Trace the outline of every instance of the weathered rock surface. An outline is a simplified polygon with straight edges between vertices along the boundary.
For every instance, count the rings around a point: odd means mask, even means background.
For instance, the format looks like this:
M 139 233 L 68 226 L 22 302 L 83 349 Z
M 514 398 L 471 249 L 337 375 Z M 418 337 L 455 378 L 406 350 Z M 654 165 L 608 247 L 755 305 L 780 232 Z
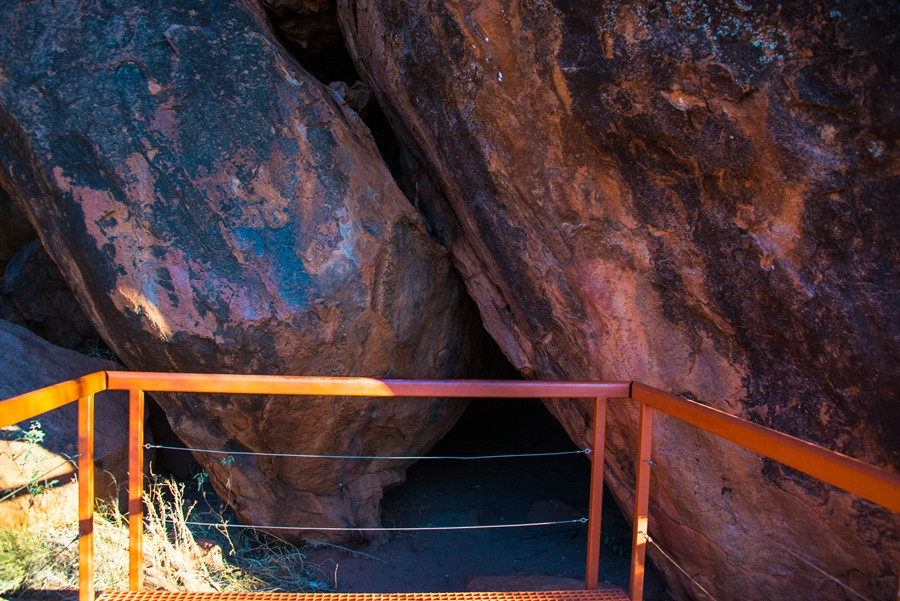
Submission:
M 900 297 L 898 162 L 898 14 L 895 4 L 828 2 L 782 4 L 705 2 L 456 2 L 339 0 L 340 18 L 349 50 L 400 134 L 446 193 L 448 207 L 436 208 L 457 264 L 489 330 L 512 362 L 528 377 L 634 379 L 677 392 L 875 464 L 896 468 L 900 462 Z M 842 599 L 846 591 L 779 549 L 761 531 L 872 599 L 894 595 L 900 558 L 898 518 L 664 418 L 656 427 L 651 535 L 716 598 Z M 616 403 L 611 409 L 608 480 L 621 504 L 630 505 L 635 421 L 634 409 Z M 587 407 L 559 402 L 550 407 L 578 443 L 587 444 Z M 650 548 L 679 599 L 703 594 Z
M 273 38 L 261 9 L 251 2 L 180 2 L 92 3 L 69 0 L 51 7 L 34 3 L 2 2 L 5 26 L 0 42 L 0 183 L 25 203 L 43 241 L 99 333 L 130 368 L 146 370 L 417 377 L 459 376 L 478 355 L 471 325 L 478 322 L 445 250 L 430 240 L 420 218 L 392 181 L 364 124 L 333 92 L 304 73 Z M 179 436 L 194 448 L 328 454 L 397 455 L 421 453 L 451 428 L 463 404 L 431 399 L 407 401 L 263 398 L 245 399 L 185 395 L 159 398 Z M 198 457 L 219 492 L 244 520 L 265 525 L 376 526 L 382 487 L 403 480 L 404 464 L 380 460 L 344 461 L 235 456 L 233 461 L 208 453 Z
M 53 344 L 67 348 L 76 348 L 84 339 L 97 337 L 95 330 L 84 314 L 55 264 L 43 248 L 39 240 L 34 240 L 22 248 L 10 261 L 0 282 L 0 318 L 25 327 Z
M 77 405 L 73 403 L 0 431 L 0 497 L 6 497 L 9 492 L 17 491 L 0 503 L 0 527 L 26 529 L 45 520 L 74 520 L 77 516 L 77 484 L 73 477 L 76 471 L 74 459 L 77 455 Z M 51 344 L 24 328 L 0 319 L 0 400 L 97 371 L 122 369 L 114 362 L 89 357 Z M 95 458 L 96 464 L 95 481 L 98 498 L 113 499 L 127 482 L 128 454 L 128 398 L 126 393 L 109 391 L 95 396 Z M 27 436 L 36 421 L 35 436 Z

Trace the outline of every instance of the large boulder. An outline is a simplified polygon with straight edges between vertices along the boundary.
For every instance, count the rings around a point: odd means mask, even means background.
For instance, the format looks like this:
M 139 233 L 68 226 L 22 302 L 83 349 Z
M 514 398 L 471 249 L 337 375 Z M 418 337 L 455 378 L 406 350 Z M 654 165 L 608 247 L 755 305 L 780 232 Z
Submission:
M 445 249 L 430 239 L 418 214 L 394 184 L 365 125 L 334 92 L 307 75 L 277 42 L 255 2 L 147 1 L 123 3 L 67 1 L 55 4 L 1 2 L 4 25 L 0 40 L 0 184 L 24 202 L 45 246 L 101 336 L 131 369 L 149 370 L 444 378 L 461 375 L 478 358 L 477 319 Z M 192 448 L 317 454 L 394 455 L 421 454 L 450 428 L 465 404 L 432 398 L 406 401 L 171 396 L 159 398 L 177 434 Z M 197 456 L 221 496 L 247 521 L 263 525 L 364 527 L 377 525 L 382 487 L 402 481 L 406 463 L 382 460 L 325 460 L 201 454 Z
M 900 466 L 900 269 L 898 185 L 900 26 L 896 5 L 864 2 L 764 3 L 548 2 L 339 0 L 339 12 L 348 48 L 400 135 L 446 194 L 447 206 L 433 208 L 487 328 L 515 366 L 528 377 L 634 379 L 678 393 L 891 470 Z M 808 565 L 813 564 L 872 599 L 896 594 L 899 517 L 666 418 L 656 426 L 650 531 L 659 546 L 716 599 L 843 599 L 843 587 Z M 636 410 L 625 402 L 611 405 L 607 481 L 627 512 L 632 500 Z M 588 405 L 559 401 L 550 407 L 579 445 L 589 444 Z M 703 597 L 697 586 L 651 547 L 677 598 Z
M 78 449 L 77 403 L 72 403 L 0 430 L 0 528 L 29 529 L 49 520 L 55 522 L 74 521 L 77 517 L 78 490 L 75 478 Z M 53 345 L 20 326 L 0 319 L 0 400 L 98 371 L 122 369 L 119 365 L 111 361 L 91 357 Z M 126 491 L 128 462 L 128 396 L 125 392 L 107 391 L 95 396 L 95 481 L 97 497 L 107 500 L 115 499 Z

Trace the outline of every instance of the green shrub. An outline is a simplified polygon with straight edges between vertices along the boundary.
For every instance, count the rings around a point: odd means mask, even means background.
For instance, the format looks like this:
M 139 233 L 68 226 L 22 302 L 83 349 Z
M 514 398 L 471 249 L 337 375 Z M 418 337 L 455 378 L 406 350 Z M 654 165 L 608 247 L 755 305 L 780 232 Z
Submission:
M 34 573 L 46 555 L 46 550 L 41 540 L 29 533 L 7 529 L 0 529 L 0 594 L 20 590 L 28 580 L 30 574 Z

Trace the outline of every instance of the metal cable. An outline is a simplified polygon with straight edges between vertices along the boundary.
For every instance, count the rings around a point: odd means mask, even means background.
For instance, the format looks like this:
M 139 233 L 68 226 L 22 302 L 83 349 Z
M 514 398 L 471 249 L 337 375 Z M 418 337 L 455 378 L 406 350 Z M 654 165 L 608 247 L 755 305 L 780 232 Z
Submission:
M 185 521 L 184 524 L 203 527 L 217 527 L 253 529 L 336 532 L 407 532 L 430 531 L 451 531 L 531 527 L 548 526 L 577 523 L 584 524 L 589 522 L 588 518 L 583 517 L 575 519 L 543 522 L 463 526 L 394 527 L 327 527 L 305 526 L 286 526 L 256 525 Z
M 693 583 L 698 588 L 710 598 L 714 601 L 718 600 L 701 585 L 683 568 L 652 539 L 649 534 L 643 533 L 647 541 L 651 544 L 671 563 Z
M 570 451 L 538 453 L 507 454 L 475 456 L 418 456 L 342 455 L 281 453 L 244 451 L 228 451 L 208 449 L 201 449 L 150 444 L 144 444 L 145 449 L 162 449 L 226 455 L 252 455 L 278 457 L 334 459 L 366 459 L 399 460 L 476 460 L 557 456 L 583 454 L 589 454 L 591 449 L 585 449 Z
M 58 469 L 72 462 L 82 455 L 80 454 L 76 454 L 38 476 L 31 477 L 29 482 L 14 489 L 7 489 L 6 493 L 0 500 L 2 502 L 17 495 L 20 492 L 29 488 L 32 483 L 42 480 L 47 476 Z
M 649 464 L 660 469 L 665 472 L 676 482 L 693 494 L 702 498 L 711 505 L 730 515 L 733 520 L 748 530 L 757 532 L 783 551 L 855 596 L 864 601 L 872 601 L 871 599 L 843 582 L 816 565 L 810 560 L 787 547 L 762 530 L 738 517 L 733 511 L 711 499 L 704 494 L 690 488 L 670 471 L 650 459 Z

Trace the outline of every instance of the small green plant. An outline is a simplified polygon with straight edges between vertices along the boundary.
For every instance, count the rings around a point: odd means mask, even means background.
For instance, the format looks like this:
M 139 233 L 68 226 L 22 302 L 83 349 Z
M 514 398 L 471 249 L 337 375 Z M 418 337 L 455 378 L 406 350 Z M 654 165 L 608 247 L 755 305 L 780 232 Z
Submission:
M 205 484 L 209 481 L 209 474 L 205 470 L 201 470 L 201 471 L 193 475 L 193 479 L 195 480 L 197 487 L 197 492 L 202 492 Z
M 49 470 L 44 469 L 36 458 L 36 450 L 43 441 L 46 435 L 39 420 L 30 421 L 29 430 L 18 432 L 16 439 L 24 443 L 25 447 L 23 451 L 14 455 L 13 459 L 26 484 L 15 489 L 5 491 L 4 495 L 0 498 L 1 502 L 18 494 L 25 489 L 31 495 L 32 499 L 52 488 L 59 483 L 58 479 L 48 479 L 46 475 L 65 465 L 65 461 Z M 71 461 L 68 457 L 66 461 Z
M 99 338 L 86 338 L 81 341 L 73 350 L 89 357 L 121 363 L 118 359 L 115 354 L 103 340 Z
M 601 540 L 603 547 L 612 552 L 616 557 L 626 557 L 630 556 L 630 548 L 619 540 L 616 536 L 610 533 L 604 532 L 601 536 Z
M 25 442 L 31 445 L 37 445 L 44 441 L 46 434 L 42 429 L 42 425 L 40 421 L 35 420 L 30 422 L 29 429 L 27 431 L 20 433 L 19 437 Z
M 42 443 L 46 435 L 42 428 L 41 421 L 35 420 L 30 422 L 29 429 L 21 434 L 21 438 L 27 445 L 26 450 L 21 459 L 23 463 L 27 464 L 31 460 L 34 449 Z M 46 472 L 42 473 L 39 468 L 34 467 L 31 472 L 26 487 L 29 493 L 34 497 L 39 495 L 55 486 L 59 482 L 58 479 L 49 480 L 45 478 Z
M 58 479 L 49 480 L 36 478 L 28 481 L 27 490 L 32 497 L 35 497 L 54 487 L 59 482 Z

